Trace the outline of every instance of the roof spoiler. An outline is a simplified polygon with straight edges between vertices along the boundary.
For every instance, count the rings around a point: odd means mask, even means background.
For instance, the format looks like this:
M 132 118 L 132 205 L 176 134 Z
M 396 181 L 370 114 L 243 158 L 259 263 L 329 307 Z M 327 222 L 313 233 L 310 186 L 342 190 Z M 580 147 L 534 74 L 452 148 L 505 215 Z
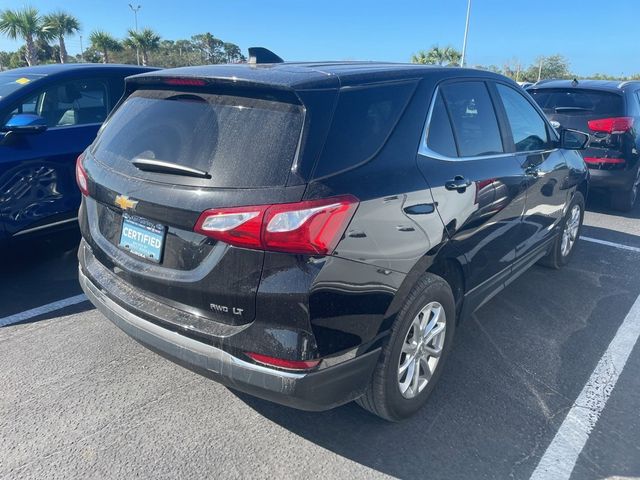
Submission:
M 249 55 L 248 63 L 251 64 L 281 63 L 285 61 L 273 52 L 263 47 L 251 47 L 248 49 Z

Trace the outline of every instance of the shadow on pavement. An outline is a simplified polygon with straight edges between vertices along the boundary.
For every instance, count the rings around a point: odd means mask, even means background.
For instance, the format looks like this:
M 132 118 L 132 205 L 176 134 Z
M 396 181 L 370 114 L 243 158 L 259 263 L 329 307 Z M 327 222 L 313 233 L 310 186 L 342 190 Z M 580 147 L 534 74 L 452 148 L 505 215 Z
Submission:
M 22 312 L 82 293 L 77 278 L 77 259 L 76 254 L 80 236 L 78 229 L 52 234 L 46 237 L 39 237 L 12 242 L 0 252 L 0 318 Z M 54 312 L 28 320 L 32 321 L 59 316 L 60 312 Z M 90 303 L 76 305 L 72 308 L 90 309 Z
M 611 208 L 608 196 L 604 193 L 599 191 L 590 191 L 589 193 L 586 207 L 587 211 L 615 216 L 630 219 L 640 219 L 640 198 L 636 203 L 633 209 L 629 212 L 621 212 Z
M 416 417 L 397 424 L 387 423 L 369 414 L 353 403 L 330 411 L 317 413 L 301 412 L 269 403 L 241 393 L 236 393 L 245 403 L 265 417 L 310 442 L 383 473 L 402 478 L 528 478 L 640 291 L 640 285 L 633 265 L 624 264 L 625 254 L 613 249 L 608 261 L 592 262 L 593 244 L 580 244 L 569 268 L 557 271 L 535 267 L 510 285 L 505 291 L 482 308 L 458 330 L 454 348 L 440 380 L 426 406 Z M 613 272 L 610 264 L 622 265 L 622 270 Z

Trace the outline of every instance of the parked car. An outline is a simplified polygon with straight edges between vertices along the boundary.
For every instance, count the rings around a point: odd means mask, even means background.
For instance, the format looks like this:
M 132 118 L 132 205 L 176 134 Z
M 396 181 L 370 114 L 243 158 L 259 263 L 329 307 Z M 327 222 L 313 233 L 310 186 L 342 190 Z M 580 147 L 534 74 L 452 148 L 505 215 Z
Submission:
M 628 211 L 632 209 L 637 200 L 640 186 L 640 164 L 639 160 L 640 138 L 640 81 L 620 82 L 616 81 L 568 80 L 557 80 L 537 83 L 527 90 L 551 120 L 564 127 L 581 130 L 590 134 L 590 142 L 588 148 L 584 153 L 584 159 L 591 173 L 591 188 L 604 190 L 610 195 L 611 207 L 623 211 Z
M 377 415 L 392 421 L 408 417 L 425 403 L 450 352 L 457 323 L 539 260 L 557 268 L 568 262 L 581 227 L 588 174 L 579 152 L 588 136 L 565 130 L 558 136 L 541 111 L 517 84 L 502 76 L 483 71 L 397 64 L 336 62 L 190 67 L 150 73 L 127 78 L 127 97 L 77 164 L 78 183 L 84 195 L 79 216 L 83 239 L 79 248 L 80 282 L 89 299 L 108 318 L 135 339 L 179 363 L 228 386 L 282 404 L 308 410 L 327 409 L 353 400 Z
M 124 77 L 154 69 L 124 65 L 64 64 L 14 69 L 0 73 L 0 240 L 30 234 L 41 233 L 75 224 L 81 196 L 74 181 L 75 159 L 91 143 L 103 121 L 122 95 L 124 88 Z

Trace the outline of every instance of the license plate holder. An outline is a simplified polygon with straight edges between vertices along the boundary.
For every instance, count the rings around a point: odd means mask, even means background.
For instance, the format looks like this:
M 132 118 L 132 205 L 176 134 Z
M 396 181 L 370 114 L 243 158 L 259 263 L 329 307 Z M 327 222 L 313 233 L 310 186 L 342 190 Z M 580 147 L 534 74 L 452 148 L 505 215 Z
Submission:
M 160 263 L 162 259 L 166 229 L 164 225 L 153 222 L 143 218 L 123 213 L 121 234 L 119 243 L 119 247 L 135 255 L 156 263 Z

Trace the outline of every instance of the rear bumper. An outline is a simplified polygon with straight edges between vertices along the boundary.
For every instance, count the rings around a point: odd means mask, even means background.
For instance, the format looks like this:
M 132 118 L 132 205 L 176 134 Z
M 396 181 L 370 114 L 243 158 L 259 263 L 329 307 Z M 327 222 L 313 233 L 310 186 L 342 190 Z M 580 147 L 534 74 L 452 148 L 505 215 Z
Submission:
M 89 299 L 97 309 L 122 330 L 137 341 L 160 354 L 194 371 L 225 385 L 264 399 L 295 408 L 313 411 L 330 409 L 358 398 L 367 388 L 380 353 L 380 348 L 333 366 L 307 373 L 289 372 L 277 370 L 245 361 L 222 349 L 185 336 L 137 316 L 109 298 L 102 288 L 85 275 L 81 268 L 79 272 L 80 285 Z
M 613 189 L 622 191 L 629 190 L 632 188 L 635 177 L 636 169 L 626 170 L 603 170 L 590 168 L 590 187 L 593 188 Z

